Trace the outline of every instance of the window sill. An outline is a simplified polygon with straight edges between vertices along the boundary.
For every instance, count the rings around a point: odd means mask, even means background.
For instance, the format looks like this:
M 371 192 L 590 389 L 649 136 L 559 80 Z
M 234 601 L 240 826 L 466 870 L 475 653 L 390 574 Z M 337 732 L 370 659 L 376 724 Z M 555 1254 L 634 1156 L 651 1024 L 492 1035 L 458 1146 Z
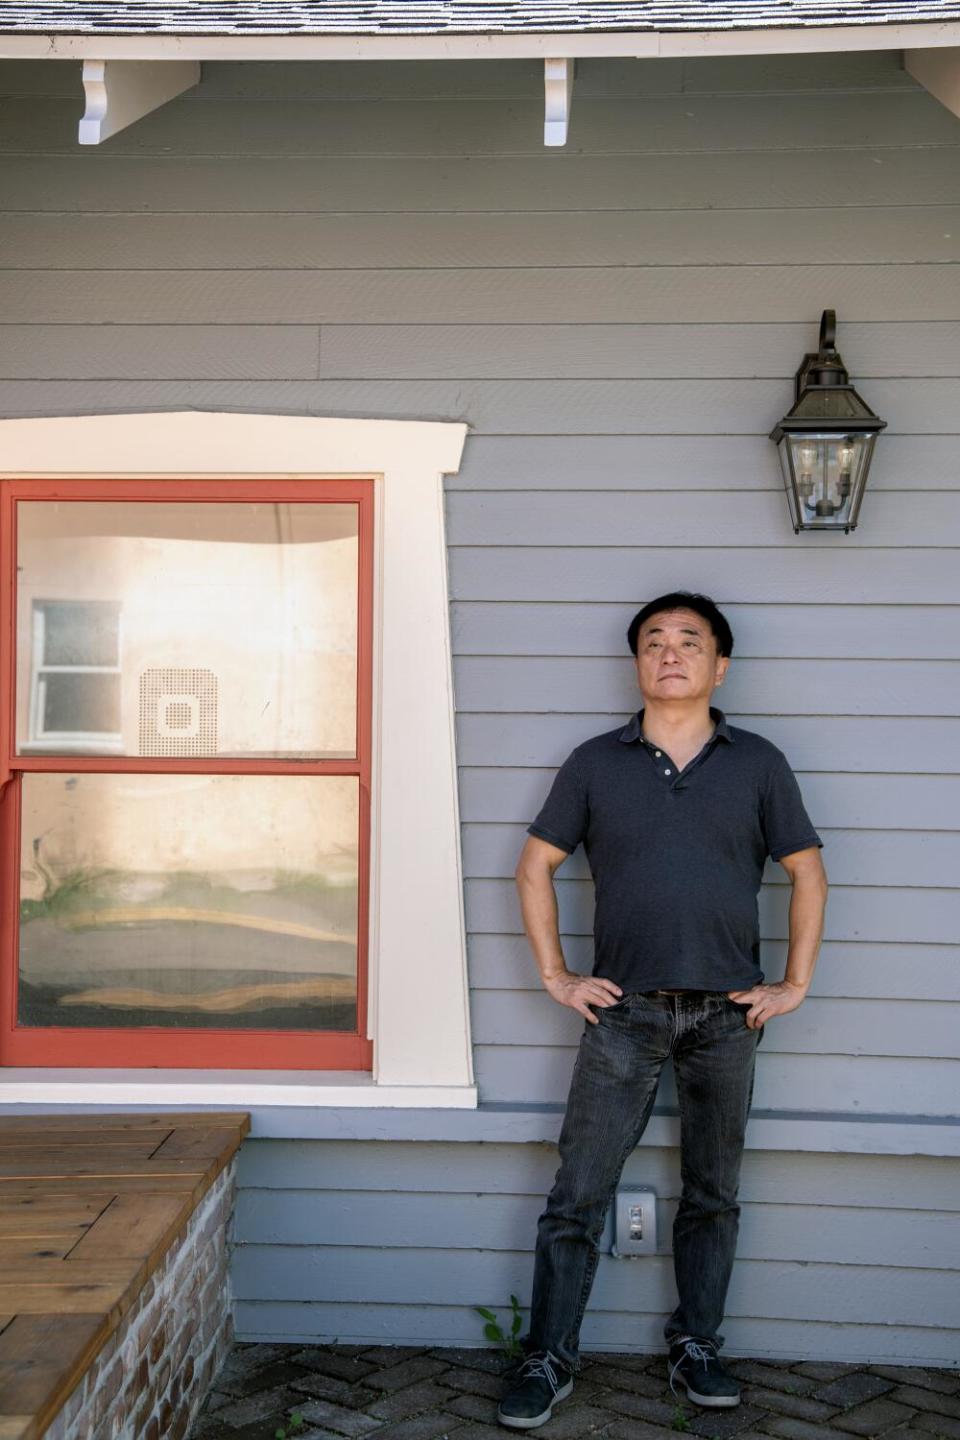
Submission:
M 68 1107 L 106 1106 L 110 1108 L 158 1106 L 166 1110 L 181 1106 L 256 1109 L 261 1107 L 363 1109 L 476 1109 L 477 1093 L 475 1086 L 377 1084 L 369 1074 L 344 1071 L 234 1071 L 163 1069 L 95 1069 L 11 1067 L 0 1070 L 0 1109 L 13 1105 Z

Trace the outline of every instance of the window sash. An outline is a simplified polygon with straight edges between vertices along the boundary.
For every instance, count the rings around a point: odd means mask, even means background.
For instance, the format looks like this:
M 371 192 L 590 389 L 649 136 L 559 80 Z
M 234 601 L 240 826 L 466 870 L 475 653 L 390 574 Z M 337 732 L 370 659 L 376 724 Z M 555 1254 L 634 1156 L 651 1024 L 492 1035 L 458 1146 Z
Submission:
M 5 641 L 0 686 L 0 1065 L 186 1066 L 199 1068 L 294 1069 L 370 1069 L 373 1049 L 367 1036 L 367 963 L 369 889 L 373 576 L 373 480 L 268 479 L 74 480 L 21 479 L 0 481 L 0 635 Z M 22 774 L 40 771 L 62 772 L 276 775 L 354 775 L 360 781 L 357 1000 L 357 1033 L 192 1030 L 188 1033 L 161 1027 L 132 1030 L 55 1028 L 40 1030 L 17 1025 L 19 859 Z M 31 749 L 47 753 L 16 753 L 16 506 L 19 501 L 60 501 L 336 503 L 358 505 L 359 531 L 357 591 L 357 727 L 355 756 L 343 758 L 144 757 L 125 755 L 71 753 L 70 742 L 31 742 Z M 38 671 L 77 673 L 80 667 L 38 667 Z M 108 673 L 98 667 L 84 667 L 88 673 Z

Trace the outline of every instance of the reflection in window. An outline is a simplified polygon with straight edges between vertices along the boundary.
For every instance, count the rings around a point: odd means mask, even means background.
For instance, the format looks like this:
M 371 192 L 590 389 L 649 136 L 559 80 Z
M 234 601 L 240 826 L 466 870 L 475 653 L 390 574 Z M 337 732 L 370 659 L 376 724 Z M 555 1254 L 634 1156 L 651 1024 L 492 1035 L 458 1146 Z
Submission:
M 23 776 L 18 1024 L 25 1026 L 142 1027 L 348 1031 L 356 1030 L 359 784 L 356 776 L 87 774 L 29 773 Z
M 352 758 L 357 752 L 359 506 L 355 503 L 57 501 L 17 503 L 18 668 L 18 746 L 135 756 L 180 755 L 256 758 Z M 119 670 L 119 614 L 123 612 L 123 666 Z M 98 602 L 104 592 L 116 598 L 112 607 Z M 31 612 L 41 630 L 28 630 Z M 27 689 L 33 683 L 28 717 Z
M 31 748 L 119 750 L 122 745 L 120 699 L 120 605 L 109 601 L 37 599 L 32 607 L 29 732 Z

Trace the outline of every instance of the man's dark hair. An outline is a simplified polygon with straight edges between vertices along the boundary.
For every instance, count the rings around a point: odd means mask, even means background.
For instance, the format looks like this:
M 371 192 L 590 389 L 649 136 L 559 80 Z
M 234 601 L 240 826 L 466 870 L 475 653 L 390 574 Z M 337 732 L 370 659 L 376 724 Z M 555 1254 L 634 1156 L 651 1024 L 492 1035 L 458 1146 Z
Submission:
M 718 653 L 722 657 L 732 656 L 734 640 L 730 625 L 711 598 L 701 594 L 683 591 L 677 591 L 662 595 L 646 604 L 633 618 L 627 632 L 627 638 L 632 655 L 637 656 L 639 631 L 646 621 L 659 613 L 683 608 L 692 611 L 707 621 L 716 640 Z

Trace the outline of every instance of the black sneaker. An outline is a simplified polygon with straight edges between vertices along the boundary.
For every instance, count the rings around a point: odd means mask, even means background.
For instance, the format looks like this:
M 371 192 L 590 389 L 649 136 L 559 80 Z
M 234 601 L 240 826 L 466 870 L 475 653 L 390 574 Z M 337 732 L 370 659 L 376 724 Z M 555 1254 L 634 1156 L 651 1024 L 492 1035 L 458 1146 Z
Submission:
M 699 1406 L 713 1408 L 731 1408 L 739 1405 L 741 1397 L 739 1384 L 720 1362 L 717 1355 L 718 1346 L 712 1341 L 683 1336 L 673 1341 L 670 1346 L 668 1366 L 670 1386 L 675 1395 L 678 1380 L 685 1388 L 689 1399 Z
M 567 1397 L 573 1390 L 573 1379 L 571 1373 L 550 1352 L 531 1353 L 513 1374 L 509 1388 L 498 1409 L 498 1419 L 504 1426 L 517 1429 L 534 1429 L 548 1421 L 555 1403 Z

